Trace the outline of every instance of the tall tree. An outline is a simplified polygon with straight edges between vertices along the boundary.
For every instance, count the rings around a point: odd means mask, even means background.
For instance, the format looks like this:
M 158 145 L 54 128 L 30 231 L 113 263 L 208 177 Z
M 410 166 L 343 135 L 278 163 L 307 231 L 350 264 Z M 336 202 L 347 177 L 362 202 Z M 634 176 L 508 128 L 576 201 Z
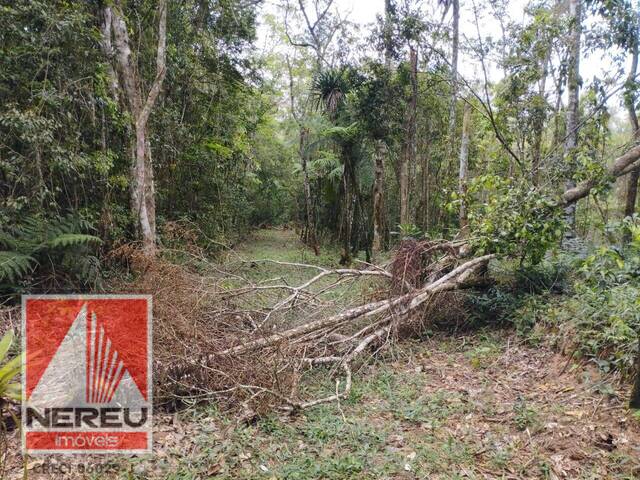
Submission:
M 459 0 L 446 0 L 446 8 L 452 6 L 452 45 L 450 66 L 451 70 L 451 95 L 449 107 L 449 117 L 448 136 L 450 148 L 450 154 L 452 155 L 454 151 L 456 123 L 456 108 L 458 89 L 458 67 L 459 45 L 459 27 L 460 7 Z
M 640 20 L 640 14 L 634 12 L 633 33 L 631 37 L 631 64 L 627 79 L 624 99 L 628 114 L 634 140 L 640 142 L 640 127 L 635 105 L 636 102 L 637 76 L 639 49 L 639 40 L 640 32 L 639 28 Z M 628 174 L 624 213 L 625 217 L 632 216 L 635 212 L 637 198 L 638 182 L 640 175 L 640 171 L 636 170 Z M 626 233 L 625 244 L 631 239 L 630 233 Z
M 372 192 L 372 208 L 373 230 L 372 253 L 374 254 L 382 250 L 384 242 L 385 226 L 384 189 L 385 170 L 384 161 L 388 152 L 386 144 L 382 138 L 378 138 L 374 140 L 374 180 Z M 385 0 L 385 13 L 383 30 L 384 52 L 385 69 L 387 77 L 391 75 L 393 51 L 393 23 L 392 18 L 393 12 L 393 8 L 392 0 Z
M 417 76 L 417 64 L 418 60 L 417 47 L 409 45 L 409 61 L 410 93 L 405 122 L 403 150 L 400 156 L 398 170 L 399 174 L 400 206 L 400 224 L 405 225 L 411 223 L 411 217 L 409 205 L 410 187 L 410 178 L 409 173 L 411 165 L 415 165 L 416 149 L 416 132 L 417 110 L 418 81 Z
M 145 98 L 142 91 L 143 83 L 140 75 L 141 67 L 132 52 L 130 39 L 121 2 L 117 1 L 113 7 L 105 7 L 104 18 L 111 18 L 111 32 L 113 36 L 115 62 L 131 119 L 134 135 L 132 150 L 133 161 L 131 177 L 131 207 L 135 218 L 137 219 L 144 250 L 147 254 L 154 255 L 156 246 L 156 216 L 154 174 L 150 142 L 148 136 L 148 120 L 161 90 L 166 73 L 166 29 L 167 7 L 166 0 L 160 0 L 158 4 L 158 35 L 156 57 L 156 75 Z M 104 27 L 103 47 L 108 55 L 108 28 Z
M 579 118 L 579 94 L 581 81 L 579 71 L 581 47 L 582 19 L 582 0 L 569 0 L 570 32 L 568 42 L 568 62 L 567 85 L 568 104 L 566 111 L 566 130 L 564 146 L 564 158 L 567 169 L 567 179 L 565 185 L 565 190 L 572 190 L 576 185 L 572 175 L 575 152 L 578 142 Z M 576 203 L 572 203 L 565 208 L 565 218 L 567 225 L 566 239 L 575 236 Z
M 296 7 L 290 4 L 290 0 L 284 0 L 284 20 L 285 34 L 290 44 L 295 47 L 311 49 L 316 57 L 312 70 L 312 75 L 320 75 L 331 62 L 327 58 L 331 52 L 329 51 L 337 32 L 343 27 L 343 21 L 331 12 L 334 0 L 312 0 L 310 6 L 303 0 L 298 0 Z M 299 150 L 303 182 L 305 209 L 305 225 L 302 235 L 302 240 L 313 248 L 315 253 L 319 254 L 314 212 L 308 168 L 308 162 L 307 153 L 309 141 L 309 127 L 305 124 L 306 120 L 303 115 L 296 115 L 293 94 L 293 77 L 290 64 L 288 64 L 289 72 L 291 103 L 291 111 L 299 128 Z M 302 17 L 303 25 L 302 32 L 295 34 L 290 31 L 289 15 L 293 13 L 297 13 Z
M 468 167 L 470 136 L 470 131 L 471 109 L 467 100 L 464 105 L 462 131 L 459 158 L 459 186 L 458 191 L 460 199 L 459 219 L 461 236 L 466 237 L 468 233 L 469 226 L 468 219 L 467 190 L 469 165 Z

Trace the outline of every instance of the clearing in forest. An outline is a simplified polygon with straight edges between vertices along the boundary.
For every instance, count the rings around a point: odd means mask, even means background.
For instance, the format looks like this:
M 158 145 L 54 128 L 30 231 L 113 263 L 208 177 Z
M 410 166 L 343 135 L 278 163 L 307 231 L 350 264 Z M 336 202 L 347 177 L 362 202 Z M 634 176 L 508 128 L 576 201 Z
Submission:
M 199 479 L 203 478 L 253 479 L 442 478 L 496 479 L 507 478 L 631 479 L 640 475 L 640 422 L 624 406 L 629 393 L 620 388 L 615 377 L 605 376 L 589 366 L 572 364 L 568 359 L 545 347 L 529 347 L 509 329 L 485 327 L 478 330 L 454 334 L 426 331 L 420 339 L 404 340 L 379 353 L 354 372 L 353 387 L 347 399 L 307 409 L 295 415 L 272 413 L 245 424 L 232 414 L 220 412 L 215 403 L 201 404 L 171 414 L 159 412 L 156 417 L 154 456 L 118 461 L 119 478 Z M 292 274 L 291 267 L 242 261 L 269 259 L 284 262 L 316 263 L 333 269 L 337 254 L 327 249 L 318 258 L 302 247 L 293 231 L 261 230 L 229 256 L 223 267 L 256 281 L 280 277 L 294 285 L 310 276 L 305 270 Z M 332 389 L 333 379 L 321 374 L 309 376 L 301 387 L 311 394 Z M 346 290 L 333 299 L 343 307 L 364 293 Z M 28 460 L 28 473 L 37 471 L 40 464 L 54 460 L 37 458 Z M 12 478 L 23 478 L 15 459 Z M 31 473 L 28 478 L 49 478 Z

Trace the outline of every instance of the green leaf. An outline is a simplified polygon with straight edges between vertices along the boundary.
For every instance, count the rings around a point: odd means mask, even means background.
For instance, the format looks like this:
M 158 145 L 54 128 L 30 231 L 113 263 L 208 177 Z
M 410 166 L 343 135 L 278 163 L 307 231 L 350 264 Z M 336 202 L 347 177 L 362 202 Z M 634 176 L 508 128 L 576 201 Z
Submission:
M 10 251 L 0 251 L 0 281 L 7 281 L 14 282 L 18 280 L 29 272 L 34 264 L 37 263 L 33 257 L 16 252 Z
M 93 235 L 72 233 L 64 233 L 53 238 L 47 241 L 43 244 L 43 247 L 54 248 L 62 248 L 71 246 L 84 245 L 94 243 L 101 243 L 101 239 Z
M 16 401 L 21 401 L 22 397 L 22 388 L 21 384 L 17 383 L 12 383 L 5 386 L 3 390 L 0 394 L 5 397 L 9 398 Z
M 13 342 L 14 334 L 13 330 L 8 330 L 0 341 L 0 362 L 3 361 Z
M 5 384 L 12 380 L 15 376 L 19 374 L 21 370 L 23 355 L 19 355 L 8 362 L 0 368 L 0 384 Z

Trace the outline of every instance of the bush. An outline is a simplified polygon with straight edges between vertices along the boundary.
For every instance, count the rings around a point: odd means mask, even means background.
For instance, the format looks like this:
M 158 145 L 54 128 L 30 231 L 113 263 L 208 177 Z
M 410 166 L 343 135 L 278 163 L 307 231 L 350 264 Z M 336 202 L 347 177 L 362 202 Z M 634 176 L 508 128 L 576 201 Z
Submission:
M 640 331 L 640 290 L 637 285 L 625 284 L 605 289 L 578 283 L 574 295 L 548 307 L 544 313 L 547 323 L 555 328 L 560 342 L 566 343 L 568 338 L 574 351 L 584 358 L 593 359 L 603 371 L 618 370 L 625 375 L 632 372 L 638 347 L 638 331 Z
M 550 334 L 553 343 L 584 358 L 592 360 L 604 371 L 618 370 L 624 375 L 632 374 L 638 349 L 638 333 L 640 329 L 640 223 L 637 218 L 627 218 L 617 227 L 631 233 L 631 240 L 625 248 L 610 246 L 599 247 L 586 257 L 572 263 L 576 266 L 571 295 L 530 297 L 513 313 L 512 318 L 518 333 L 532 339 L 539 340 L 543 331 Z

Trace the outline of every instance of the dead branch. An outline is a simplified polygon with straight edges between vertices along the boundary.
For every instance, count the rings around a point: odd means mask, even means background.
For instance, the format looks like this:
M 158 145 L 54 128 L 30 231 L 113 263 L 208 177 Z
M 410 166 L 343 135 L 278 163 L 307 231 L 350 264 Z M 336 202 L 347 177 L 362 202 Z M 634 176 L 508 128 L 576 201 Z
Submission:
M 218 356 L 239 355 L 247 352 L 261 349 L 317 330 L 334 326 L 359 318 L 367 318 L 384 313 L 401 304 L 408 304 L 402 308 L 402 314 L 416 308 L 426 301 L 430 295 L 457 288 L 468 278 L 470 272 L 487 263 L 495 255 L 486 255 L 471 260 L 461 265 L 439 279 L 420 289 L 394 298 L 370 303 L 346 310 L 337 315 L 303 324 L 288 330 L 232 347 L 211 355 L 209 360 L 213 360 Z M 459 276 L 461 281 L 456 281 Z

